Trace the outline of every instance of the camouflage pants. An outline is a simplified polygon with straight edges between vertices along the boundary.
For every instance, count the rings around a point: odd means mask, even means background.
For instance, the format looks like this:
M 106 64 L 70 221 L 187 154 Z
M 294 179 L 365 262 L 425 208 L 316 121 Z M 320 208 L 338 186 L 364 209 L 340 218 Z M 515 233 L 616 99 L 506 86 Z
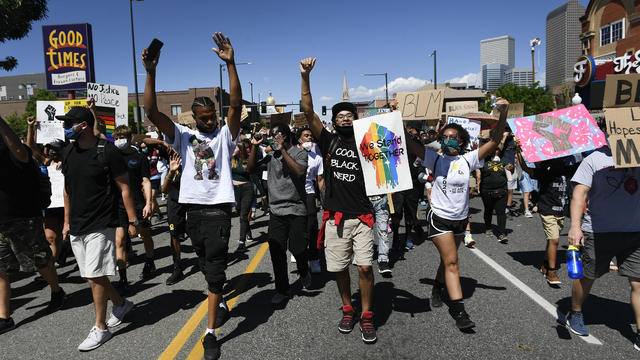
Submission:
M 45 237 L 43 226 L 43 221 L 41 217 L 36 217 L 13 220 L 13 221 L 0 224 L 0 273 L 10 271 L 35 272 L 49 264 L 52 258 L 52 254 L 48 243 Z

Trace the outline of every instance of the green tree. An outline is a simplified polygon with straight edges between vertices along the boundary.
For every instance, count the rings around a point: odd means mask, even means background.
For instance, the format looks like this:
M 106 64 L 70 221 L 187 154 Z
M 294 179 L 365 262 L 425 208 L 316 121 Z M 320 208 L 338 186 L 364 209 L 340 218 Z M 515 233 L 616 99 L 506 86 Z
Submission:
M 27 118 L 30 116 L 36 116 L 36 102 L 40 100 L 58 100 L 56 95 L 43 89 L 37 89 L 36 93 L 28 100 L 25 108 L 25 112 L 21 117 L 16 113 L 11 114 L 5 119 L 14 132 L 19 136 L 23 138 L 26 136 L 27 122 Z
M 135 121 L 134 108 L 135 110 L 135 103 L 128 103 L 128 125 L 133 134 L 134 134 L 138 133 L 137 129 L 137 125 Z
M 26 36 L 32 28 L 32 22 L 46 18 L 47 14 L 47 0 L 0 0 L 0 43 L 4 43 L 7 40 L 17 40 Z M 18 63 L 17 59 L 11 56 L 7 56 L 4 60 L 0 60 L 0 67 L 7 71 L 9 71 L 16 67 Z
M 5 120 L 9 126 L 19 137 L 23 139 L 26 137 L 27 129 L 27 124 L 26 119 L 18 115 L 16 111 L 6 117 Z
M 494 93 L 495 96 L 504 98 L 511 103 L 524 103 L 524 115 L 527 116 L 552 111 L 555 104 L 553 94 L 549 91 L 547 87 L 540 87 L 538 81 L 532 86 L 520 86 L 510 83 L 500 86 Z M 490 113 L 492 109 L 491 102 L 491 94 L 488 93 L 485 98 L 485 102 L 479 106 L 480 110 Z

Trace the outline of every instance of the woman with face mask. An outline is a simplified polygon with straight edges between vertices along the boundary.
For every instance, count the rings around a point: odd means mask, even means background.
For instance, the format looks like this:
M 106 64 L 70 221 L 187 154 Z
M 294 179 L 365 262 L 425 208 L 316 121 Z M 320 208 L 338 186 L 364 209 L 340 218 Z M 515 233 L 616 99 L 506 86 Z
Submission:
M 431 297 L 431 306 L 435 308 L 443 306 L 442 293 L 445 286 L 452 303 L 451 308 L 458 329 L 469 329 L 476 326 L 465 310 L 460 282 L 457 249 L 463 240 L 468 221 L 469 207 L 469 178 L 471 172 L 483 166 L 483 159 L 493 154 L 501 141 L 506 123 L 508 104 L 506 100 L 498 99 L 496 107 L 500 114 L 499 120 L 491 132 L 489 141 L 476 150 L 465 152 L 469 143 L 469 134 L 463 127 L 452 122 L 441 129 L 438 138 L 443 152 L 439 153 L 411 140 L 407 132 L 405 134 L 408 151 L 423 159 L 423 166 L 433 172 L 434 181 L 431 196 L 431 209 L 427 217 L 429 225 L 429 237 L 437 248 L 441 259 Z
M 505 211 L 507 203 L 507 171 L 513 171 L 513 164 L 509 163 L 507 159 L 500 156 L 500 152 L 497 148 L 493 154 L 488 156 L 484 162 L 484 166 L 476 171 L 480 192 L 484 207 L 484 219 L 486 235 L 492 236 L 493 232 L 491 223 L 494 209 L 497 217 L 497 232 L 498 240 L 505 245 L 508 241 L 506 234 L 506 215 Z

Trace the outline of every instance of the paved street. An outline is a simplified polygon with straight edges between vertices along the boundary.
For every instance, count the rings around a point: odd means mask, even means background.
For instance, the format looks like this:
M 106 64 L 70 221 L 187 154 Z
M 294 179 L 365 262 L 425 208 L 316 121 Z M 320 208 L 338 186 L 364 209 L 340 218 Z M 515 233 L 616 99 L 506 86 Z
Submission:
M 629 359 L 640 355 L 633 347 L 634 327 L 627 280 L 612 272 L 598 281 L 584 307 L 585 321 L 592 334 L 588 339 L 574 336 L 556 322 L 560 313 L 568 311 L 570 302 L 570 283 L 564 266 L 560 273 L 563 284 L 558 288 L 549 287 L 538 270 L 544 251 L 544 237 L 538 214 L 531 219 L 519 217 L 509 219 L 507 226 L 512 231 L 507 246 L 484 235 L 480 199 L 474 197 L 472 226 L 477 249 L 460 248 L 462 284 L 467 310 L 477 326 L 472 334 L 458 331 L 446 307 L 432 309 L 428 300 L 438 264 L 437 250 L 429 241 L 418 241 L 415 249 L 406 253 L 406 259 L 394 264 L 393 277 L 387 280 L 376 273 L 374 309 L 379 341 L 373 345 L 364 345 L 357 328 L 348 336 L 338 333 L 340 299 L 331 275 L 324 273 L 314 277 L 313 290 L 303 291 L 294 273 L 290 275 L 295 296 L 284 306 L 274 307 L 269 303 L 274 289 L 271 264 L 266 242 L 267 217 L 260 210 L 252 229 L 256 240 L 243 257 L 231 256 L 225 297 L 232 308 L 232 319 L 219 331 L 224 359 L 363 359 L 367 358 L 398 359 L 544 358 L 553 359 Z M 171 260 L 166 222 L 154 224 L 153 232 L 157 250 L 158 276 L 146 282 L 134 282 L 132 299 L 136 305 L 123 324 L 113 330 L 115 336 L 98 350 L 80 354 L 76 349 L 93 324 L 94 312 L 88 285 L 80 278 L 74 263 L 59 270 L 62 286 L 69 295 L 64 310 L 49 315 L 42 313 L 51 293 L 43 284 L 33 281 L 34 275 L 17 274 L 12 279 L 12 315 L 18 325 L 17 329 L 0 336 L 0 359 L 111 359 L 201 358 L 199 339 L 205 330 L 205 283 L 202 276 L 194 267 L 196 261 L 188 240 L 183 247 L 187 278 L 170 288 L 164 282 L 171 272 Z M 135 238 L 134 249 L 138 252 L 129 271 L 129 278 L 136 281 L 142 269 L 142 242 Z M 238 228 L 236 216 L 229 248 L 235 251 Z M 352 268 L 352 284 L 356 284 L 357 270 Z M 566 227 L 561 236 L 561 244 L 566 244 Z M 559 258 L 564 259 L 564 247 Z

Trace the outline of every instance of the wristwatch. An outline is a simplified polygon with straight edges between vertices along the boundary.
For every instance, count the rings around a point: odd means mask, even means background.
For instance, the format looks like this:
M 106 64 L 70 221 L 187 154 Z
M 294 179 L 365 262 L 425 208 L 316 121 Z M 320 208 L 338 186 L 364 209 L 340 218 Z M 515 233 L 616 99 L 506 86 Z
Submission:
M 135 227 L 139 226 L 140 224 L 139 220 L 137 219 L 132 222 L 129 222 L 129 225 L 131 225 Z

